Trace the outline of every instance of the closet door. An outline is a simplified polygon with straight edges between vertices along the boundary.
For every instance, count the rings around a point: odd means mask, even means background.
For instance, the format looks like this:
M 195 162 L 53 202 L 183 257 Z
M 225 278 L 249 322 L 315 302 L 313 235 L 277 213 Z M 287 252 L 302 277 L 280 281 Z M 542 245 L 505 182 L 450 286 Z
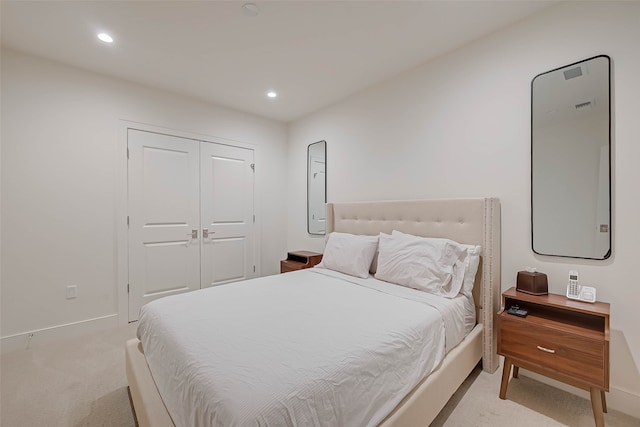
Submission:
M 254 181 L 253 150 L 219 144 L 201 143 L 201 220 L 203 235 L 201 256 L 202 288 L 244 279 L 255 277 L 254 248 Z
M 137 320 L 140 306 L 157 298 L 200 288 L 199 153 L 199 141 L 128 129 L 128 148 L 129 152 L 128 171 L 129 255 L 129 321 Z

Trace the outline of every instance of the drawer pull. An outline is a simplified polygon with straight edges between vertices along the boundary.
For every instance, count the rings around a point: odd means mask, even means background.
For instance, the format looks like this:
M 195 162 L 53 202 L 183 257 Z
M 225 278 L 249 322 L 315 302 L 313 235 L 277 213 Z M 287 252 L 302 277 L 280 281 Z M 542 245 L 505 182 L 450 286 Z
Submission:
M 537 346 L 537 349 L 548 353 L 555 354 L 555 350 L 546 348 L 541 346 Z

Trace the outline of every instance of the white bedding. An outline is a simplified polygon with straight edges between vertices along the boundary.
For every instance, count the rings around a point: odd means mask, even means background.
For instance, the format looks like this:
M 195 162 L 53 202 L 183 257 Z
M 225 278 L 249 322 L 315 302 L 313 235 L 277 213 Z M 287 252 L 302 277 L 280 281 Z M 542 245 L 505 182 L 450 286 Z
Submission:
M 469 301 L 464 297 L 448 299 L 369 278 L 360 279 L 323 269 L 310 269 L 229 284 L 165 298 L 147 304 L 141 310 L 138 331 L 150 369 L 163 400 L 176 426 L 373 426 L 378 424 L 416 384 L 439 364 L 447 350 L 458 344 L 466 333 L 465 314 Z

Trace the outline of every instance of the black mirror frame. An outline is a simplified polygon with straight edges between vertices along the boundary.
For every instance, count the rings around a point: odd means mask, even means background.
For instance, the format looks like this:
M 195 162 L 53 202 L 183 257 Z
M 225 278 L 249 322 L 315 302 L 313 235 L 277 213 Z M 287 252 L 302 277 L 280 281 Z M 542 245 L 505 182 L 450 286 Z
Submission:
M 326 171 L 327 161 L 327 145 L 326 140 L 321 140 L 314 143 L 308 145 L 307 150 L 307 189 L 307 211 L 306 215 L 307 229 L 307 234 L 317 236 L 322 235 L 322 236 L 326 235 L 326 231 L 323 233 L 315 233 L 311 232 L 310 227 L 309 219 L 310 211 L 309 207 L 310 205 L 310 183 L 309 179 L 310 169 L 310 150 L 311 146 L 320 143 L 324 143 L 325 171 L 324 200 L 325 206 L 327 202 L 327 175 Z
M 606 260 L 611 257 L 613 248 L 613 216 L 612 193 L 612 114 L 611 71 L 611 59 L 609 55 L 598 55 L 553 69 L 539 74 L 534 77 L 531 82 L 531 110 L 530 165 L 530 216 L 531 238 L 531 247 L 533 252 L 537 255 L 579 259 L 598 260 Z M 609 249 L 603 258 L 596 258 L 554 254 L 549 254 L 537 252 L 534 247 L 534 234 L 533 214 L 534 210 L 533 203 L 533 160 L 534 106 L 534 82 L 538 77 L 597 58 L 606 58 L 608 67 L 608 100 L 609 104 L 608 121 L 608 133 L 609 157 L 608 161 L 609 165 L 608 175 L 609 229 Z

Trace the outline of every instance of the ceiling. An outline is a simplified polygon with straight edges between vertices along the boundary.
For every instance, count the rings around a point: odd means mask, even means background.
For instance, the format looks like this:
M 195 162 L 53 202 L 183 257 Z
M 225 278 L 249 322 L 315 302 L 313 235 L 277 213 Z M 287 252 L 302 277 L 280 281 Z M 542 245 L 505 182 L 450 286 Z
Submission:
M 243 8 L 243 1 L 13 1 L 1 0 L 1 38 L 4 46 L 97 72 L 185 95 L 268 118 L 286 122 L 294 120 L 338 101 L 352 94 L 522 19 L 549 6 L 553 2 L 534 1 L 252 1 L 259 9 L 258 16 L 250 16 Z M 96 39 L 97 32 L 108 32 L 115 40 L 111 45 Z M 265 95 L 270 89 L 278 92 L 277 98 L 271 99 Z

